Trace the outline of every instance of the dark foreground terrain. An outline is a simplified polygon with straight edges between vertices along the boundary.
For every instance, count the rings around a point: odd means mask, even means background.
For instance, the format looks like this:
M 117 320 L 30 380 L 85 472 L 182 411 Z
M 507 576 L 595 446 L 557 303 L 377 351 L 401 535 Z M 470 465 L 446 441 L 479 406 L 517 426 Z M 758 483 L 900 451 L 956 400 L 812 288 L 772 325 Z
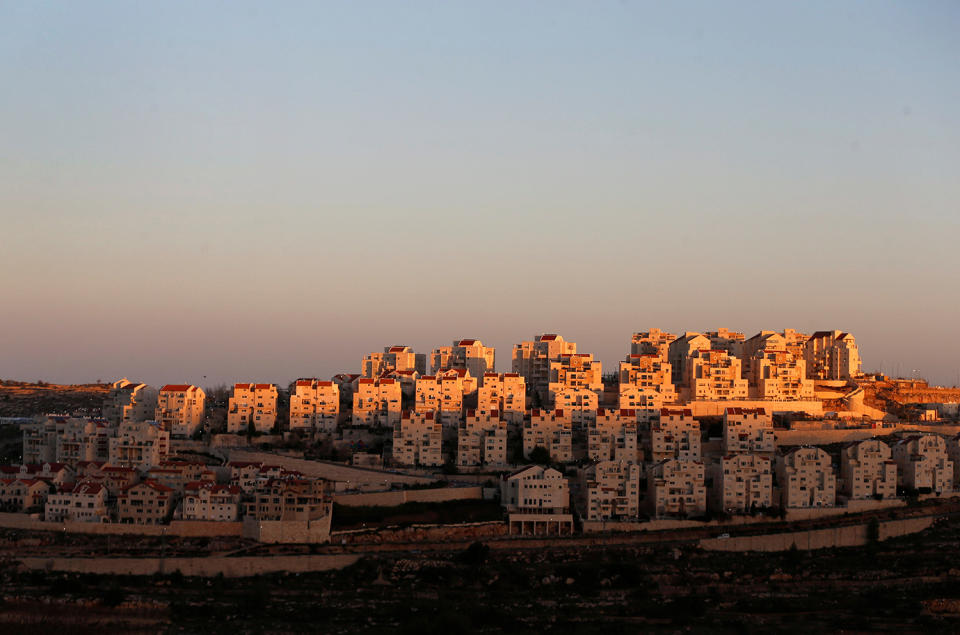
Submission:
M 610 633 L 699 631 L 760 633 L 770 631 L 943 632 L 960 630 L 960 524 L 954 522 L 911 536 L 861 548 L 770 554 L 733 554 L 701 551 L 695 548 L 604 548 L 490 552 L 480 543 L 457 555 L 418 553 L 365 559 L 344 571 L 236 579 L 185 578 L 178 573 L 148 578 L 63 574 L 24 570 L 9 558 L 0 565 L 0 633 L 165 632 L 324 632 L 433 633 L 495 632 Z

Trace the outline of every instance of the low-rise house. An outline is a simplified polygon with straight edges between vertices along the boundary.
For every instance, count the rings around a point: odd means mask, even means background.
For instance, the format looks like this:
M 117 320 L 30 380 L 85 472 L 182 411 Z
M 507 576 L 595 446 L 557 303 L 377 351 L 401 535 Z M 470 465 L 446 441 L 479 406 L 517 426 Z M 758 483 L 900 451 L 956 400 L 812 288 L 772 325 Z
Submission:
M 752 453 L 762 453 L 772 455 L 776 448 L 772 417 L 764 408 L 751 408 L 729 407 L 724 410 L 723 421 L 723 454 Z
M 706 502 L 705 471 L 704 465 L 699 460 L 677 459 L 671 458 L 656 463 L 648 470 L 647 483 L 647 503 L 651 516 L 656 518 L 675 517 L 692 517 L 701 516 L 706 513 Z
M 238 487 L 246 494 L 252 494 L 256 489 L 258 479 L 260 478 L 262 463 L 258 462 L 229 461 L 226 466 L 230 469 L 230 483 Z
M 640 485 L 642 470 L 640 465 L 623 461 L 602 461 L 587 468 L 585 476 L 585 516 L 587 520 L 622 520 L 635 519 L 639 516 L 640 504 Z
M 243 492 L 240 487 L 233 485 L 219 485 L 210 481 L 193 481 L 185 485 L 183 498 L 180 509 L 180 516 L 184 520 L 231 522 L 239 520 L 242 504 L 241 500 Z
M 896 497 L 897 492 L 898 470 L 896 462 L 892 460 L 892 451 L 886 443 L 876 439 L 868 439 L 862 441 L 849 443 L 842 448 L 840 456 L 841 466 L 842 493 L 850 500 L 879 499 L 891 499 Z
M 501 504 L 510 512 L 523 512 L 543 514 L 561 514 L 569 511 L 569 483 L 562 473 L 555 469 L 538 465 L 531 465 L 506 476 L 501 484 Z
M 58 491 L 49 494 L 46 501 L 44 511 L 44 520 L 54 522 L 102 522 L 110 518 L 107 506 L 107 489 L 101 483 L 81 480 L 76 483 L 71 483 L 60 486 Z
M 749 513 L 759 509 L 773 507 L 773 466 L 770 457 L 751 454 L 736 454 L 722 457 L 719 462 L 710 465 L 707 471 L 712 481 L 710 492 L 710 507 L 716 511 L 733 514 Z
M 47 497 L 54 487 L 50 482 L 33 478 L 0 478 L 0 510 L 9 512 L 42 513 Z
M 117 518 L 119 523 L 150 525 L 164 524 L 173 512 L 175 493 L 171 488 L 156 482 L 147 480 L 130 486 L 120 492 L 117 498 Z
M 305 521 L 314 520 L 330 514 L 331 502 L 327 495 L 325 480 L 319 479 L 291 478 L 271 478 L 259 483 L 253 495 L 253 499 L 244 503 L 245 516 L 260 521 Z
M 943 437 L 931 434 L 909 436 L 894 445 L 892 449 L 893 458 L 899 466 L 900 482 L 904 488 L 930 492 L 940 495 L 953 492 L 954 466 L 947 452 L 947 445 Z
M 778 456 L 776 466 L 777 484 L 780 491 L 781 507 L 786 508 L 802 508 L 833 507 L 836 503 L 836 478 L 830 456 L 822 448 L 812 447 L 793 448 L 785 454 Z

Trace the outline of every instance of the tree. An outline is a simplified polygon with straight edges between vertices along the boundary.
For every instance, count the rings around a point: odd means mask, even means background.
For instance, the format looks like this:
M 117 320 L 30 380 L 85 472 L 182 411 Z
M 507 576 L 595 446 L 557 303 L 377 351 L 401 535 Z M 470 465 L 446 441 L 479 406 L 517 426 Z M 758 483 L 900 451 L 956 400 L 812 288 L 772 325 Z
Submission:
M 549 452 L 544 446 L 536 446 L 530 453 L 529 457 L 530 461 L 537 464 L 546 465 L 551 462 L 551 457 Z
M 248 422 L 247 432 L 247 436 L 251 438 L 256 435 L 256 429 L 255 425 L 253 421 Z

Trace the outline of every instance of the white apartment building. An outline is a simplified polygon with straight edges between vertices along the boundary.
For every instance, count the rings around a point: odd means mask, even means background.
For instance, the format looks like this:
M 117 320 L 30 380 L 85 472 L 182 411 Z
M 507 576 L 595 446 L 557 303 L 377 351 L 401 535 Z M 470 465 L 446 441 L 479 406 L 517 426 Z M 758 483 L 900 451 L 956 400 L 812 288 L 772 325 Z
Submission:
M 562 355 L 571 355 L 576 353 L 576 344 L 572 342 L 566 342 L 561 335 L 554 334 L 535 335 L 534 341 L 526 341 L 516 345 L 513 350 L 512 361 L 512 371 L 521 375 L 525 380 L 527 388 L 538 396 L 541 404 L 549 404 L 548 386 L 550 379 L 550 363 L 559 360 Z
M 402 408 L 401 384 L 397 381 L 389 378 L 373 379 L 360 377 L 357 381 L 353 396 L 353 404 L 352 417 L 353 425 L 371 427 L 393 427 L 399 422 Z
M 567 479 L 557 470 L 546 466 L 531 465 L 509 475 L 501 483 L 501 503 L 509 512 L 529 512 L 543 514 L 555 513 L 560 514 L 569 511 L 569 485 Z
M 464 396 L 476 391 L 476 381 L 467 370 L 463 369 L 444 370 L 438 375 L 425 375 L 416 380 L 415 409 L 420 412 L 433 411 L 437 413 L 440 421 L 445 426 L 457 426 L 461 420 L 464 404 Z
M 423 412 L 404 411 L 398 423 L 394 428 L 393 437 L 392 459 L 394 464 L 409 467 L 437 467 L 443 464 L 442 449 L 442 425 L 436 418 L 433 411 Z
M 221 485 L 208 481 L 194 481 L 186 484 L 179 514 L 182 520 L 195 521 L 235 522 L 240 520 L 243 490 L 239 486 L 233 485 Z
M 639 463 L 639 448 L 637 422 L 637 413 L 632 410 L 617 410 L 598 408 L 592 422 L 587 425 L 587 453 L 589 458 L 594 461 L 611 461 L 633 463 Z
M 731 514 L 742 514 L 773 506 L 773 463 L 770 457 L 751 454 L 733 454 L 722 457 L 717 463 L 710 464 L 708 475 L 712 477 L 712 486 L 710 492 L 710 505 L 714 510 Z
M 110 517 L 107 507 L 107 490 L 102 484 L 88 481 L 80 481 L 61 485 L 57 492 L 48 494 L 44 507 L 44 520 L 51 522 L 102 522 Z
M 953 492 L 954 466 L 948 455 L 946 441 L 940 435 L 925 434 L 906 437 L 892 447 L 892 455 L 899 468 L 900 484 L 905 488 L 918 490 L 927 489 L 932 493 L 940 495 Z
M 274 384 L 254 383 L 237 383 L 229 400 L 227 414 L 227 432 L 234 434 L 246 433 L 252 423 L 257 432 L 264 433 L 270 432 L 276 423 L 278 390 Z
M 654 328 L 649 331 L 634 333 L 631 340 L 631 355 L 654 355 L 665 360 L 669 357 L 669 347 L 670 343 L 677 339 L 677 335 Z
M 760 453 L 772 455 L 776 449 L 772 415 L 763 408 L 751 408 L 729 407 L 724 410 L 723 421 L 723 454 L 750 453 Z
M 156 422 L 132 422 L 122 424 L 118 427 L 116 437 L 109 439 L 109 463 L 114 466 L 130 468 L 156 466 L 160 465 L 169 456 L 170 432 L 162 427 Z
M 399 345 L 385 347 L 383 353 L 371 353 L 362 359 L 362 377 L 372 379 L 380 377 L 385 373 L 398 370 L 408 370 L 415 371 L 421 375 L 426 375 L 426 354 L 416 354 L 411 347 Z
M 841 464 L 841 492 L 850 500 L 862 500 L 874 498 L 885 499 L 895 498 L 897 494 L 898 467 L 892 456 L 892 451 L 886 443 L 876 439 L 868 439 L 862 441 L 849 443 L 842 448 L 840 456 Z
M 776 458 L 776 473 L 782 508 L 800 508 L 833 507 L 836 503 L 836 478 L 830 456 L 822 448 L 812 447 L 803 447 L 794 449 Z
M 741 358 L 745 339 L 743 332 L 735 332 L 722 327 L 715 331 L 708 331 L 703 334 L 710 340 L 710 348 L 713 350 L 722 350 L 735 357 Z
M 747 399 L 749 395 L 749 382 L 741 377 L 741 363 L 739 359 L 722 350 L 696 350 L 687 361 L 685 369 L 687 374 L 685 384 L 687 401 L 700 400 L 740 400 Z
M 108 424 L 103 420 L 70 418 L 56 424 L 55 453 L 55 460 L 75 467 L 82 461 L 107 461 L 109 457 L 109 440 L 116 435 L 117 427 Z
M 649 422 L 656 419 L 663 408 L 668 405 L 662 393 L 650 387 L 641 387 L 630 384 L 620 384 L 618 404 L 620 409 L 633 410 L 637 412 L 638 421 Z
M 690 409 L 673 409 L 663 408 L 660 412 L 660 417 L 658 421 L 651 423 L 646 455 L 651 461 L 658 462 L 668 459 L 674 458 L 686 460 L 701 460 L 701 431 L 699 422 L 694 418 Z
M 104 401 L 102 408 L 102 417 L 112 424 L 117 425 L 124 422 L 138 422 L 150 420 L 154 418 L 158 400 L 158 393 L 157 389 L 140 382 L 133 382 L 125 378 L 113 382 L 107 397 Z
M 757 399 L 784 401 L 797 400 L 810 400 L 814 398 L 814 381 L 807 378 L 805 361 L 784 350 L 763 350 L 757 352 L 749 359 L 750 365 L 745 374 L 748 379 L 751 397 Z
M 700 461 L 690 460 L 667 459 L 654 464 L 648 471 L 647 482 L 647 504 L 649 513 L 655 518 L 674 517 L 692 517 L 701 516 L 706 513 L 705 467 Z
M 642 469 L 639 464 L 620 461 L 603 461 L 587 468 L 585 475 L 585 516 L 587 520 L 629 520 L 638 518 L 640 507 L 640 485 Z
M 522 424 L 526 410 L 526 384 L 524 378 L 518 373 L 487 373 L 484 377 L 483 382 L 478 388 L 477 409 L 483 411 L 499 411 L 503 419 L 511 424 L 518 425 Z
M 804 357 L 806 364 L 808 377 L 812 379 L 831 380 L 843 380 L 861 376 L 861 358 L 853 334 L 834 330 L 835 331 L 816 331 L 804 344 Z
M 487 411 L 469 409 L 459 427 L 457 441 L 457 466 L 462 467 L 473 467 L 488 466 L 501 467 L 507 465 L 507 423 L 497 410 Z
M 701 350 L 711 350 L 711 340 L 702 334 L 693 332 L 686 332 L 671 342 L 668 347 L 668 361 L 671 365 L 672 377 L 672 382 L 678 391 L 686 387 L 685 382 L 688 376 L 687 366 L 694 353 Z
M 436 375 L 445 370 L 458 369 L 464 369 L 469 371 L 470 375 L 478 380 L 478 384 L 482 386 L 486 375 L 495 371 L 495 348 L 487 347 L 478 339 L 460 339 L 453 342 L 452 346 L 435 348 L 431 355 L 431 372 Z
M 525 422 L 523 430 L 523 455 L 528 458 L 533 450 L 537 447 L 543 447 L 548 451 L 553 462 L 568 462 L 573 460 L 572 443 L 572 423 L 570 417 L 560 410 L 553 410 L 533 409 L 530 413 L 530 420 Z
M 203 389 L 192 385 L 182 384 L 170 384 L 162 387 L 160 391 L 154 419 L 158 422 L 164 430 L 169 431 L 172 437 L 187 438 L 192 437 L 200 428 L 204 420 L 205 396 Z
M 669 362 L 663 357 L 647 354 L 630 354 L 619 366 L 619 381 L 621 393 L 626 385 L 655 391 L 661 395 L 661 404 L 657 407 L 662 407 L 663 403 L 675 403 L 677 399 L 677 394 L 672 381 L 672 368 Z
M 297 380 L 294 385 L 294 391 L 290 396 L 290 431 L 331 433 L 335 432 L 339 422 L 340 412 L 340 387 L 332 381 L 325 381 L 312 378 Z
M 592 391 L 599 396 L 603 395 L 602 366 L 600 360 L 595 360 L 591 354 L 583 353 L 563 354 L 556 360 L 550 362 L 549 369 L 548 395 L 551 403 L 556 407 L 557 394 L 565 389 L 580 389 Z
M 553 393 L 554 409 L 563 411 L 575 428 L 579 429 L 585 426 L 595 418 L 599 403 L 599 397 L 597 393 L 585 387 L 562 387 Z

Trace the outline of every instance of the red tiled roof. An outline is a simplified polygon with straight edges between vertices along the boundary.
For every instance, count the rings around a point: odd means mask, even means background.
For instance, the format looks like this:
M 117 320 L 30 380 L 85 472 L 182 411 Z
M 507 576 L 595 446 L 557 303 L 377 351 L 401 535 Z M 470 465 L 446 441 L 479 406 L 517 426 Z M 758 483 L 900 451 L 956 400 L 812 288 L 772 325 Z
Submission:
M 458 341 L 458 346 L 472 346 L 476 344 L 478 340 L 474 339 L 463 339 Z
M 194 388 L 193 386 L 185 384 L 168 384 L 170 385 L 165 385 L 161 388 L 161 392 L 186 392 Z
M 274 387 L 274 385 L 269 383 L 259 383 L 254 385 L 254 389 L 257 390 L 268 390 Z

